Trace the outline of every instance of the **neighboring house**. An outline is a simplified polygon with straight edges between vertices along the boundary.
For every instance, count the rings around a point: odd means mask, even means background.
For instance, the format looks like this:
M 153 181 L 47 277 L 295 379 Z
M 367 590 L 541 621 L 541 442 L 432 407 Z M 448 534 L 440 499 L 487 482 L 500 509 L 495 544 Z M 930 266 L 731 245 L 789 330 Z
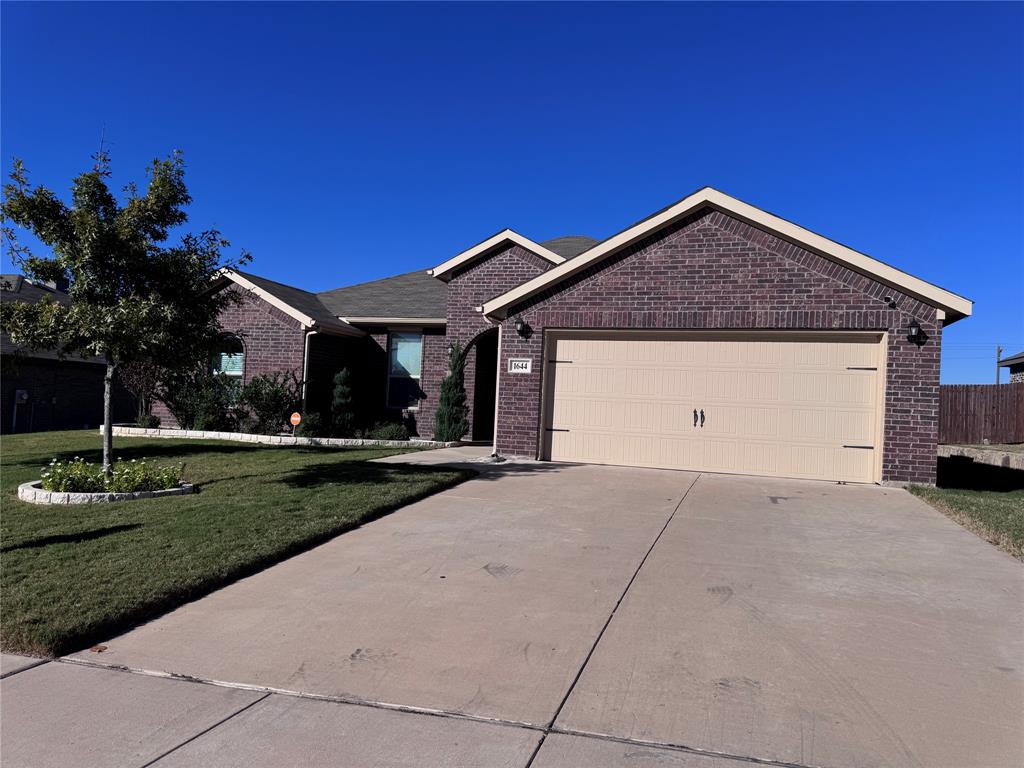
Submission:
M 1024 382 L 1024 352 L 1022 352 L 999 361 L 997 366 L 1008 368 L 1010 377 L 1010 383 L 1015 383 Z
M 25 350 L 14 344 L 6 333 L 0 333 L 0 433 L 29 432 L 65 429 L 96 428 L 103 422 L 103 399 L 105 364 L 101 359 L 66 356 L 62 359 L 51 350 Z M 60 303 L 69 303 L 70 296 L 51 285 L 34 283 L 19 275 L 0 275 L 0 302 L 19 301 L 34 303 L 45 298 Z M 134 421 L 136 414 L 135 400 L 123 387 L 115 386 L 113 404 L 114 421 Z
M 466 386 L 471 408 L 471 439 L 492 441 L 498 453 L 544 459 L 863 482 L 935 482 L 941 336 L 944 326 L 972 314 L 971 301 L 715 190 L 706 187 L 601 242 L 577 235 L 537 243 L 507 228 L 429 270 L 314 294 L 242 273 L 226 274 L 225 288 L 249 291 L 245 306 L 228 312 L 223 325 L 235 333 L 228 359 L 243 377 L 284 367 L 307 375 L 307 411 L 325 407 L 332 372 L 347 365 L 359 383 L 359 403 L 365 413 L 404 414 L 419 435 L 431 436 L 440 380 L 446 375 L 448 345 L 458 340 L 467 350 Z

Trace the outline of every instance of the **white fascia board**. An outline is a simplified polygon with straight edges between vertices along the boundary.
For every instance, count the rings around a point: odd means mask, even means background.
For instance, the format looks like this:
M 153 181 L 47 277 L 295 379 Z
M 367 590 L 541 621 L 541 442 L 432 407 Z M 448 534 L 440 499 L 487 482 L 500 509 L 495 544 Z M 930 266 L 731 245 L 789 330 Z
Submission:
M 505 229 L 484 241 L 460 253 L 432 269 L 427 270 L 427 274 L 442 280 L 455 269 L 470 262 L 494 248 L 506 242 L 511 242 L 528 250 L 556 265 L 564 263 L 566 259 L 541 245 L 509 229 Z
M 966 317 L 972 313 L 973 302 L 893 267 L 709 187 L 705 187 L 670 207 L 597 245 L 575 258 L 556 267 L 485 303 L 483 313 L 503 319 L 505 309 L 580 271 L 636 241 L 704 206 L 710 206 L 758 227 L 772 231 L 783 238 L 919 298 L 925 302 L 956 317 Z

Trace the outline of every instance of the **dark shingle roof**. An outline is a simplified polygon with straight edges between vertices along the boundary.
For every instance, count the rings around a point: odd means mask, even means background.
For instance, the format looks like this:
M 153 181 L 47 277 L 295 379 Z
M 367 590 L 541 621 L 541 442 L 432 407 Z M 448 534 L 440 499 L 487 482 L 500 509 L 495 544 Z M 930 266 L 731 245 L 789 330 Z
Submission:
M 572 259 L 596 245 L 599 241 L 586 236 L 573 235 L 571 236 L 563 236 L 539 243 L 539 244 L 567 259 Z
M 1011 365 L 1015 365 L 1024 363 L 1024 351 L 1016 354 L 999 361 L 999 366 L 1003 367 Z
M 62 304 L 70 303 L 70 296 L 66 293 L 47 285 L 33 282 L 18 274 L 5 274 L 0 276 L 0 301 L 19 301 L 34 303 L 45 297 Z
M 44 284 L 35 283 L 28 280 L 21 275 L 11 274 L 0 275 L 0 302 L 20 301 L 33 304 L 45 298 L 61 304 L 69 304 L 71 299 L 68 294 Z M 28 350 L 14 344 L 6 333 L 0 333 L 0 354 L 7 355 L 18 354 L 24 357 L 58 360 L 60 356 L 53 350 Z M 68 355 L 67 359 L 86 362 L 103 363 L 103 359 L 96 357 L 80 357 L 76 355 Z
M 396 317 L 419 318 L 446 318 L 447 284 L 420 270 L 382 279 L 321 292 L 316 295 L 330 311 L 340 317 Z
M 347 328 L 345 324 L 339 321 L 336 314 L 331 312 L 321 301 L 316 294 L 253 274 L 236 270 L 238 274 L 250 281 L 261 289 L 269 293 L 278 299 L 313 319 L 319 324 L 331 328 Z

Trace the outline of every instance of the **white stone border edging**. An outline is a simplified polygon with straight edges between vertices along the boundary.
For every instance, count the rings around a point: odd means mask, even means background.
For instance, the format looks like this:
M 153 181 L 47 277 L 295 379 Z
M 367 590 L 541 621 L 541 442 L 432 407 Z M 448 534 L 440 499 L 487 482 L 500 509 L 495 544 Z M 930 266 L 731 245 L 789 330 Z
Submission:
M 195 486 L 190 483 L 182 483 L 178 487 L 164 490 L 131 492 L 122 493 L 100 492 L 83 493 L 48 491 L 42 489 L 42 480 L 21 483 L 18 488 L 18 498 L 26 502 L 37 504 L 85 504 L 114 502 L 184 495 L 195 493 Z
M 955 445 L 938 445 L 938 457 L 959 457 L 968 458 L 978 463 L 982 463 L 994 466 L 1024 471 L 1024 453 L 1004 451 L 995 448 L 989 449 Z
M 274 445 L 314 446 L 323 447 L 348 447 L 371 446 L 397 448 L 408 447 L 431 448 L 444 448 L 460 446 L 461 442 L 442 442 L 412 438 L 408 440 L 389 440 L 305 437 L 285 435 L 269 435 L 229 432 L 173 429 L 169 428 L 147 428 L 113 425 L 113 436 L 217 440 Z M 103 435 L 103 426 L 98 429 Z

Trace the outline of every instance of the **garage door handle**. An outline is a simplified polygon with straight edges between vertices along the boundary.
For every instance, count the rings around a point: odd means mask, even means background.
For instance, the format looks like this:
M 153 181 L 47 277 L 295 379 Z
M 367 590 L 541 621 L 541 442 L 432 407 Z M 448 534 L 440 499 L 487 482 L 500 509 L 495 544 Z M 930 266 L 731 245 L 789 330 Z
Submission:
M 705 419 L 704 409 L 701 409 L 700 414 L 700 424 L 701 428 L 703 428 Z
M 694 409 L 693 414 L 693 420 L 694 418 L 693 426 L 696 427 L 698 423 L 698 413 L 697 409 Z

